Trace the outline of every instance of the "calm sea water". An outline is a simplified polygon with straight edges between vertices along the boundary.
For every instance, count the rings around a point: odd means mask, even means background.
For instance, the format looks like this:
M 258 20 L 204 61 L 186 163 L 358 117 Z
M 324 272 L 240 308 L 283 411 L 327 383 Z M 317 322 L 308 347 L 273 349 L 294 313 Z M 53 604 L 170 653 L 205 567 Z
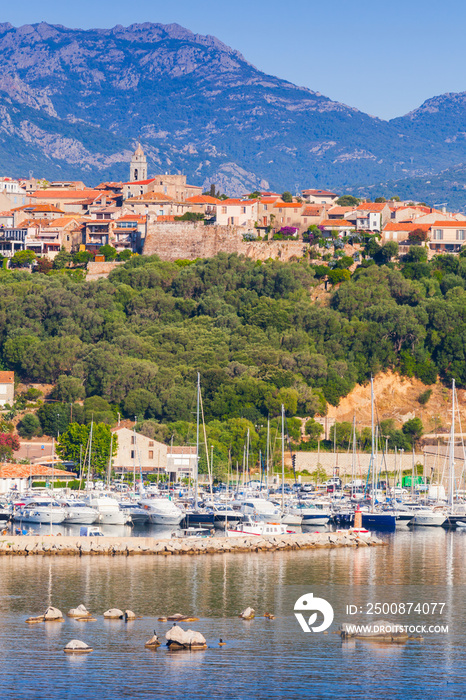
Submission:
M 121 698 L 334 698 L 447 700 L 466 697 L 466 601 L 465 592 L 466 532 L 449 532 L 436 528 L 396 533 L 388 539 L 389 547 L 377 548 L 182 558 L 88 558 L 0 557 L 0 648 L 1 694 L 3 698 L 98 698 L 102 700 Z M 424 641 L 410 641 L 402 645 L 384 645 L 360 641 L 344 642 L 333 632 L 343 621 L 372 621 L 364 610 L 373 603 L 446 603 L 442 614 L 390 614 L 379 617 L 405 624 L 449 624 L 449 634 L 424 634 Z M 154 653 L 143 646 L 155 629 L 161 637 L 172 624 L 156 622 L 159 616 L 177 612 L 194 615 L 201 619 L 187 625 L 204 633 L 210 647 L 204 652 L 169 652 L 164 646 Z M 296 599 L 306 591 L 327 599 L 335 610 L 335 620 L 328 633 L 303 634 L 292 612 Z M 24 623 L 27 616 L 41 613 L 49 603 L 65 611 L 82 603 L 98 617 L 97 623 L 80 623 L 74 620 L 30 626 Z M 113 606 L 132 609 L 144 618 L 127 624 L 122 621 L 102 621 L 103 610 Z M 95 649 L 88 657 L 71 657 L 63 653 L 63 646 L 73 638 L 83 639 Z M 251 622 L 243 622 L 236 615 L 249 604 L 258 616 Z M 359 613 L 352 617 L 345 612 L 347 604 L 355 605 Z M 273 622 L 261 617 L 266 611 L 277 615 Z M 226 647 L 218 647 L 219 637 L 227 641 Z

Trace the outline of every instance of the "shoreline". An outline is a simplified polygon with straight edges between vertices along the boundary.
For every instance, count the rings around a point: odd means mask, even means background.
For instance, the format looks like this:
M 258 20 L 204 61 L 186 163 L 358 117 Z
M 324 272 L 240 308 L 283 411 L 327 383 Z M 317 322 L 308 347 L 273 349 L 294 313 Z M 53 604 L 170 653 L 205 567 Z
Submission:
M 0 556 L 81 556 L 85 555 L 118 556 L 150 555 L 155 556 L 183 555 L 187 556 L 226 553 L 267 552 L 328 548 L 382 546 L 387 544 L 374 535 L 364 538 L 349 531 L 336 532 L 277 535 L 271 536 L 239 536 L 234 538 L 216 537 L 199 538 L 195 537 L 158 539 L 151 537 L 93 537 L 32 535 L 24 536 L 1 536 L 0 541 Z

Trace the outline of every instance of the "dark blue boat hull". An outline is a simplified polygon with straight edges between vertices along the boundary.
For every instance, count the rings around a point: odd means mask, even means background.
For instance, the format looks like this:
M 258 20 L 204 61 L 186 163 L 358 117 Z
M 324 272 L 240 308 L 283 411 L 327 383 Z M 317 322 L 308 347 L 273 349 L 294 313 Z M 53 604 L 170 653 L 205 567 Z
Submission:
M 394 515 L 381 513 L 362 513 L 362 527 L 363 527 L 369 530 L 376 530 L 392 532 L 396 531 L 396 519 Z

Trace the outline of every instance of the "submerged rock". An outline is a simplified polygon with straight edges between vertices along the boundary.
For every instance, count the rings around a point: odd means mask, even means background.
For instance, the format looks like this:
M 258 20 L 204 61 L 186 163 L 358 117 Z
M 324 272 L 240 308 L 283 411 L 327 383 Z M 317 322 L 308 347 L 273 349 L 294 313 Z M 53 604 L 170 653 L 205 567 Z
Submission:
M 54 621 L 59 622 L 64 621 L 64 619 L 62 613 L 59 609 L 52 606 L 49 606 L 44 614 L 44 619 L 46 622 L 49 621 Z
M 238 616 L 242 619 L 247 620 L 252 620 L 255 616 L 255 611 L 252 607 L 248 607 Z
M 84 642 L 80 640 L 73 639 L 64 647 L 64 652 L 70 654 L 83 654 L 92 652 L 94 650 L 90 647 Z
M 103 615 L 104 619 L 120 619 L 124 616 L 124 612 L 123 611 L 119 609 L 114 608 L 106 611 L 105 611 Z
M 25 622 L 29 624 L 34 624 L 41 623 L 45 621 L 44 615 L 40 615 L 42 616 L 39 616 L 27 618 Z
M 206 640 L 201 633 L 190 630 L 184 630 L 178 626 L 174 626 L 166 633 L 165 637 L 167 641 L 167 646 L 171 649 L 203 649 L 207 648 Z
M 181 622 L 190 622 L 197 621 L 200 619 L 196 617 L 186 616 L 178 613 L 167 617 L 166 620 L 170 621 Z

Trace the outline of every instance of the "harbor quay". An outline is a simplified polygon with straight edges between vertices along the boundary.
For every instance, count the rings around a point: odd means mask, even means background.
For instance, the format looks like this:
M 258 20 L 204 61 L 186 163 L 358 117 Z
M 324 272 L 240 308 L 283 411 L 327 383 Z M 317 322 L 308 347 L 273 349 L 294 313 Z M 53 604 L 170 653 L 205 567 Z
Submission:
M 291 550 L 308 550 L 320 548 L 361 547 L 381 545 L 386 543 L 374 535 L 364 536 L 347 530 L 339 532 L 309 533 L 302 533 L 267 536 L 240 536 L 236 538 L 214 537 L 199 537 L 158 539 L 150 537 L 91 537 L 55 536 L 8 536 L 0 538 L 0 556 L 72 556 L 95 555 L 117 556 L 148 555 L 168 556 L 177 555 L 198 555 L 255 552 L 271 552 Z

